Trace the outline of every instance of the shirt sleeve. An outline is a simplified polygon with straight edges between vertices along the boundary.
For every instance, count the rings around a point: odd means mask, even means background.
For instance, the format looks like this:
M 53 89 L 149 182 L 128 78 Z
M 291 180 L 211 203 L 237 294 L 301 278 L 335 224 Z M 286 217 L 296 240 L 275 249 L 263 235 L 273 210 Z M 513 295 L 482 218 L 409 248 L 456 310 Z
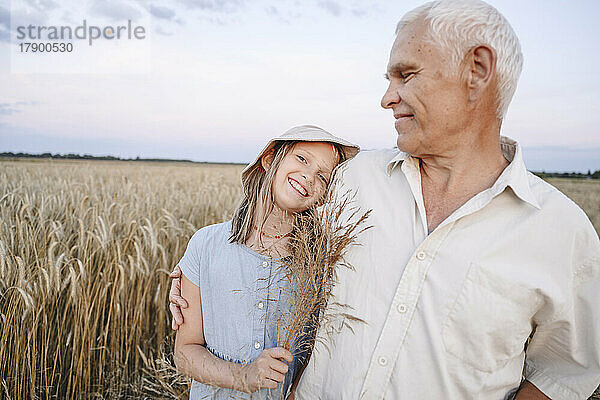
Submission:
M 600 246 L 597 235 L 590 223 L 590 228 L 585 235 L 576 237 L 572 245 L 574 261 L 569 280 L 563 282 L 565 294 L 559 303 L 552 305 L 553 310 L 545 320 L 537 321 L 536 330 L 526 351 L 525 378 L 553 400 L 565 400 L 588 399 L 600 383 Z
M 185 252 L 178 264 L 183 274 L 196 286 L 200 286 L 200 270 L 202 263 L 203 250 L 205 241 L 205 235 L 202 229 L 200 229 L 190 238 Z

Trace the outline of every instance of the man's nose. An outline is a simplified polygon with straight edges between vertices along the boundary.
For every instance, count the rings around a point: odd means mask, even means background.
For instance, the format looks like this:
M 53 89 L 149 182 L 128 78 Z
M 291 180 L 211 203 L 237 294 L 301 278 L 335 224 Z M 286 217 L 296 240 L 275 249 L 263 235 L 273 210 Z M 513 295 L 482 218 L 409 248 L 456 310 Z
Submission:
M 398 88 L 393 85 L 392 86 L 391 82 L 387 89 L 382 98 L 381 102 L 381 106 L 386 109 L 390 108 L 401 101 L 401 99 L 398 92 Z

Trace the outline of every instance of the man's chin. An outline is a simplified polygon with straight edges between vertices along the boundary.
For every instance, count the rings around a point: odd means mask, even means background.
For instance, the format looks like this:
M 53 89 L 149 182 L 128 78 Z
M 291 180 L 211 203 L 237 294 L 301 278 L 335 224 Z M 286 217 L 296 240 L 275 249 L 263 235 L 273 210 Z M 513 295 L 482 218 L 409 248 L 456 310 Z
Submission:
M 398 149 L 402 151 L 407 153 L 412 154 L 412 151 L 414 151 L 414 144 L 410 139 L 408 134 L 398 132 L 397 142 L 396 142 Z

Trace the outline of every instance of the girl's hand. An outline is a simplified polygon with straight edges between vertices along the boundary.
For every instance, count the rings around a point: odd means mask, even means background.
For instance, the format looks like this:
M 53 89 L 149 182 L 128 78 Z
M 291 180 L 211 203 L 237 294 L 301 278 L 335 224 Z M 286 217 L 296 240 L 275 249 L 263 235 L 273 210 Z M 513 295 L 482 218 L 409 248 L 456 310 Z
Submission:
M 283 382 L 289 367 L 283 360 L 291 363 L 293 359 L 292 353 L 281 347 L 276 347 L 263 350 L 259 357 L 249 364 L 242 367 L 241 373 L 241 377 L 238 390 L 248 393 L 252 393 L 262 388 L 266 388 L 273 389 L 277 388 L 278 383 Z
M 188 308 L 188 303 L 181 295 L 181 271 L 178 265 L 174 269 L 169 276 L 172 280 L 171 286 L 169 294 L 169 309 L 173 317 L 172 324 L 172 330 L 178 330 L 180 325 L 182 325 L 184 321 L 182 312 L 180 307 L 184 308 Z

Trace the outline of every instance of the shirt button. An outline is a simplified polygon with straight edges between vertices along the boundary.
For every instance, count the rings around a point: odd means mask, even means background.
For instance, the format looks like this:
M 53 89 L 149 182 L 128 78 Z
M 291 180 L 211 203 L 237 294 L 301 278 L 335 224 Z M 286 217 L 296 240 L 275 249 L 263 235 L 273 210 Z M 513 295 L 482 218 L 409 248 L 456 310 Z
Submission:
M 262 301 L 258 303 L 258 307 L 259 309 L 263 309 L 264 305 L 264 304 Z
M 255 349 L 259 349 L 261 346 L 260 342 L 255 342 L 254 347 Z
M 422 251 L 418 252 L 416 256 L 418 260 L 423 261 L 426 257 L 426 253 Z
M 387 359 L 384 357 L 380 357 L 379 360 L 378 359 L 380 365 L 383 366 L 387 365 Z
M 403 304 L 399 304 L 397 308 L 398 312 L 401 313 L 405 313 L 407 311 L 407 307 Z
M 265 261 L 262 263 L 263 267 L 268 267 L 268 262 Z

